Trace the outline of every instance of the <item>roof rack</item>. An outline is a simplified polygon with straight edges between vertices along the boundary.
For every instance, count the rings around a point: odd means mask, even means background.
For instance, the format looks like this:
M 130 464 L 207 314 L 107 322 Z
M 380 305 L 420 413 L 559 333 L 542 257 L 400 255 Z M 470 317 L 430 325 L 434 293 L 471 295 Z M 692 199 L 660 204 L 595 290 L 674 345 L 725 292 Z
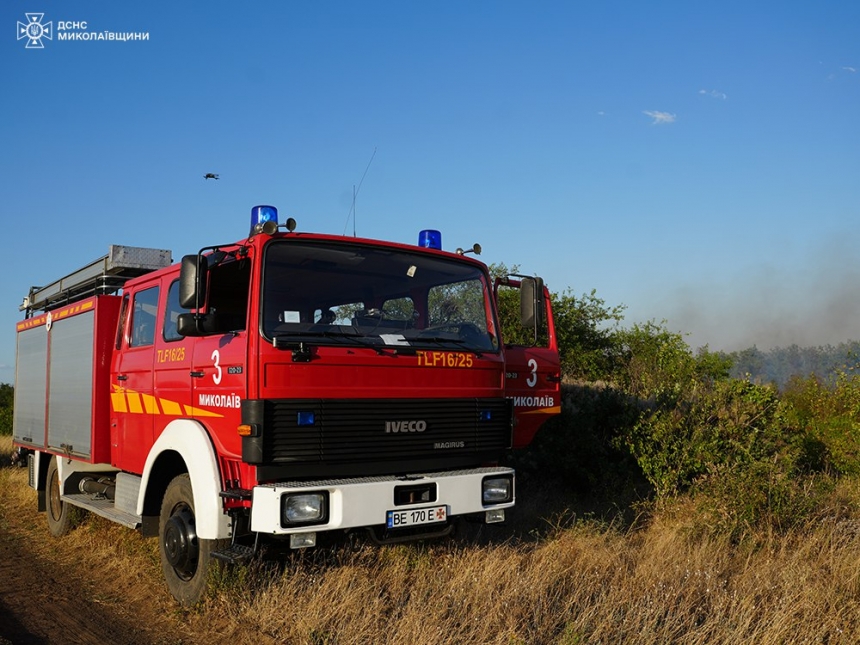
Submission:
M 172 261 L 171 250 L 114 245 L 110 245 L 108 254 L 46 286 L 33 286 L 19 308 L 28 319 L 35 311 L 47 311 L 74 301 L 96 295 L 104 295 L 118 292 L 127 280 L 170 265 Z

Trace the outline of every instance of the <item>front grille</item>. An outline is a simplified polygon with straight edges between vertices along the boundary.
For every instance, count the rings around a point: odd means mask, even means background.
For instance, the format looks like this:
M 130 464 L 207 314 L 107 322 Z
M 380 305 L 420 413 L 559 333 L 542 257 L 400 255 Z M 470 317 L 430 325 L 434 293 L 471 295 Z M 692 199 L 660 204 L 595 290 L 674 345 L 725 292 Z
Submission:
M 414 460 L 418 458 L 492 453 L 497 453 L 511 446 L 512 427 L 510 403 L 504 399 L 472 399 L 299 400 L 277 400 L 265 402 L 262 432 L 263 462 L 273 464 L 282 463 L 311 462 L 340 463 L 362 461 Z M 301 412 L 305 418 L 312 412 L 314 425 L 300 426 L 298 422 Z

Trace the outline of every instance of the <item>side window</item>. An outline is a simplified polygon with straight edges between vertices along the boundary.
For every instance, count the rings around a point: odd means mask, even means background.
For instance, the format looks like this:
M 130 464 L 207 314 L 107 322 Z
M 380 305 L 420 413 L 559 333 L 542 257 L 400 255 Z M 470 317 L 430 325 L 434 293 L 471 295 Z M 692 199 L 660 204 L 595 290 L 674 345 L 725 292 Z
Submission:
M 214 267 L 210 271 L 210 276 L 208 302 L 210 312 L 215 315 L 215 326 L 218 332 L 246 330 L 247 309 L 250 285 L 250 264 L 246 259 L 222 264 Z
M 430 327 L 462 324 L 466 323 L 474 325 L 483 331 L 487 329 L 486 314 L 484 307 L 483 286 L 477 279 L 463 282 L 455 283 L 433 287 L 428 294 L 428 323 Z
M 134 294 L 132 310 L 130 347 L 138 347 L 152 345 L 155 339 L 159 288 L 153 287 Z
M 182 313 L 187 313 L 189 310 L 182 308 L 179 303 L 179 281 L 177 280 L 170 285 L 167 298 L 163 328 L 163 338 L 167 341 L 176 341 L 182 338 L 177 331 L 177 322 L 178 316 Z
M 130 296 L 127 293 L 123 298 L 117 331 L 116 340 L 116 349 L 120 349 L 127 320 L 129 309 Z

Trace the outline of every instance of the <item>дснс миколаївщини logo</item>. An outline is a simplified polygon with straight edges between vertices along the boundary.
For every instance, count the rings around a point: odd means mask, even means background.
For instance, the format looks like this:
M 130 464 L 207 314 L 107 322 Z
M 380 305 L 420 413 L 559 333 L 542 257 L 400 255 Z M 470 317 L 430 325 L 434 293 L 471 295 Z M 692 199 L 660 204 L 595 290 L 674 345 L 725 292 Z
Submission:
M 43 23 L 44 13 L 25 13 L 27 20 L 26 24 L 18 21 L 17 37 L 18 41 L 27 38 L 26 48 L 45 48 L 41 38 L 52 39 L 52 22 L 50 21 Z

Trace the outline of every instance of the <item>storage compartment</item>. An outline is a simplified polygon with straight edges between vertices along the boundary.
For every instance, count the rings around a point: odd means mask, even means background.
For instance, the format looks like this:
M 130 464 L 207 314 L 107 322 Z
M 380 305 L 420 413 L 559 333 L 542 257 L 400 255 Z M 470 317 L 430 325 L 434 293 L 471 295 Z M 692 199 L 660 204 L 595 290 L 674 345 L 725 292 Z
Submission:
M 117 296 L 98 296 L 56 309 L 18 324 L 15 399 L 13 419 L 14 441 L 25 446 L 62 454 L 94 463 L 110 462 L 109 408 L 110 394 L 110 360 L 121 299 Z

